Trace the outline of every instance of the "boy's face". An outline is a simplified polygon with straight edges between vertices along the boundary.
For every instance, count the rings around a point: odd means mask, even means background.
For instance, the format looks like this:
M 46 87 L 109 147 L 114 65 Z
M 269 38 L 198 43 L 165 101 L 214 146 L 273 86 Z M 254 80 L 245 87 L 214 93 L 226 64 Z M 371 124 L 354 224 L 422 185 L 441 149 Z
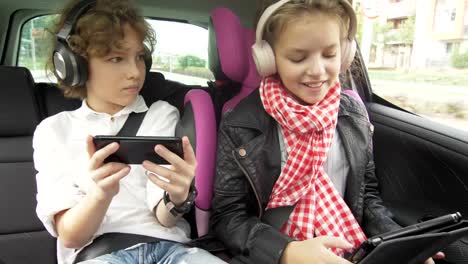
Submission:
M 104 112 L 112 115 L 124 108 L 126 106 L 134 102 L 142 87 L 145 79 L 146 70 L 144 58 L 144 47 L 140 37 L 135 30 L 128 25 L 124 25 L 124 37 L 121 41 L 121 49 L 114 48 L 109 54 L 103 57 L 90 56 L 88 59 L 89 79 L 86 83 L 87 95 L 87 102 L 89 107 L 98 112 Z
M 292 21 L 280 32 L 276 35 L 274 49 L 277 71 L 281 79 L 286 90 L 301 104 L 313 104 L 322 100 L 328 92 L 330 88 L 338 81 L 338 76 L 340 68 L 340 27 L 337 19 L 318 13 L 313 15 L 305 15 Z

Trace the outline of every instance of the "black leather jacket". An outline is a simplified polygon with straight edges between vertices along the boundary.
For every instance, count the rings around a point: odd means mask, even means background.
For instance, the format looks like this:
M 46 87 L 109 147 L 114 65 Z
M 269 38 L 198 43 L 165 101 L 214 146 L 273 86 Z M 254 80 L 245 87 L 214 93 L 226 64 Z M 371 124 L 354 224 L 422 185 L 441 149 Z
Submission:
M 262 222 L 261 220 L 275 182 L 280 174 L 281 168 L 279 141 L 276 121 L 265 112 L 261 102 L 258 89 L 246 98 L 234 109 L 226 114 L 220 127 L 218 142 L 217 164 L 211 222 L 212 228 L 217 238 L 223 242 L 234 256 L 234 262 L 261 264 L 266 263 L 278 263 L 285 247 L 292 239 L 272 227 Z M 378 191 L 378 181 L 375 175 L 372 148 L 372 129 L 367 117 L 367 113 L 362 104 L 346 94 L 342 94 L 338 118 L 337 130 L 341 137 L 350 167 L 344 199 L 368 236 L 392 230 L 400 227 L 392 219 L 392 214 L 384 207 Z

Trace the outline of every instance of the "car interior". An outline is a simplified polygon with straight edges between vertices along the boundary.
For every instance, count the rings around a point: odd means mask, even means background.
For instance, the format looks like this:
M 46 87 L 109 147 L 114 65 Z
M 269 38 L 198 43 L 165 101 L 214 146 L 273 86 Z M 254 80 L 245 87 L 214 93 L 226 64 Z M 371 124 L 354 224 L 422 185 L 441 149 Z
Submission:
M 142 93 L 147 104 L 164 99 L 179 109 L 182 118 L 177 126 L 177 135 L 188 135 L 195 147 L 198 164 L 196 172 L 196 186 L 199 191 L 195 208 L 187 217 L 192 226 L 192 238 L 201 237 L 209 232 L 209 215 L 216 161 L 216 145 L 217 129 L 222 116 L 259 85 L 260 79 L 251 56 L 251 47 L 254 42 L 254 24 L 257 6 L 253 0 L 210 0 L 186 1 L 138 0 L 137 4 L 147 18 L 191 24 L 207 30 L 207 43 L 208 65 L 213 77 L 204 84 L 193 84 L 171 79 L 154 69 L 147 76 Z M 0 85 L 2 93 L 0 97 L 0 264 L 35 263 L 56 263 L 56 240 L 48 234 L 36 215 L 36 185 L 33 158 L 32 139 L 35 128 L 43 119 L 62 111 L 77 109 L 81 104 L 80 100 L 64 98 L 53 81 L 35 80 L 30 69 L 19 65 L 21 31 L 26 21 L 39 16 L 53 14 L 66 2 L 62 0 L 1 0 L 0 5 Z M 408 225 L 449 213 L 460 212 L 464 219 L 468 219 L 468 134 L 434 122 L 397 106 L 372 92 L 372 87 L 361 55 L 358 51 L 350 69 L 340 77 L 344 89 L 364 103 L 374 128 L 373 142 L 377 176 L 380 182 L 380 189 L 384 202 L 393 212 L 399 225 Z M 447 247 L 446 259 L 436 263 L 468 263 L 468 236 Z

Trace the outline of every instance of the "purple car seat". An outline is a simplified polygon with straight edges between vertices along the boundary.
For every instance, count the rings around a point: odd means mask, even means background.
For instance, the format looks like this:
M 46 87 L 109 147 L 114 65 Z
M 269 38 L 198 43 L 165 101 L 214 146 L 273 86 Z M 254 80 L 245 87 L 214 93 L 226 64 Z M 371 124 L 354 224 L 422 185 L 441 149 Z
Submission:
M 253 30 L 245 28 L 241 25 L 239 18 L 233 12 L 226 8 L 217 8 L 211 13 L 210 28 L 214 29 L 210 32 L 212 40 L 209 42 L 210 58 L 210 67 L 217 81 L 229 80 L 240 84 L 240 91 L 226 102 L 222 108 L 222 114 L 235 106 L 241 99 L 245 97 L 258 87 L 261 79 L 257 72 L 253 59 L 251 51 L 251 47 L 255 40 L 255 34 Z
M 187 92 L 184 101 L 184 114 L 178 124 L 176 130 L 176 135 L 186 135 L 190 138 L 192 145 L 195 149 L 197 164 L 198 164 L 195 173 L 195 184 L 198 191 L 198 195 L 195 201 L 195 217 L 198 236 L 203 236 L 208 232 L 209 216 L 209 211 L 211 207 L 213 181 L 215 172 L 216 148 L 217 139 L 216 128 L 216 121 L 214 107 L 211 97 L 205 90 L 195 89 Z

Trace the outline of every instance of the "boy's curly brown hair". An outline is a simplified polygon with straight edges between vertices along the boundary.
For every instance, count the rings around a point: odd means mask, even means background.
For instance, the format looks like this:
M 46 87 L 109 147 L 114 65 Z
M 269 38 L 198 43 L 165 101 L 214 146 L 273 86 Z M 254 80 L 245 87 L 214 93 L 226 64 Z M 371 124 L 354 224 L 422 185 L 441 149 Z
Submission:
M 96 0 L 96 3 L 77 20 L 74 26 L 74 30 L 69 37 L 68 44 L 71 50 L 82 57 L 86 60 L 91 56 L 102 57 L 108 55 L 114 47 L 119 49 L 121 40 L 124 38 L 124 26 L 129 25 L 136 31 L 150 51 L 151 54 L 156 41 L 155 34 L 151 27 L 145 20 L 133 3 L 128 0 Z M 73 98 L 86 98 L 86 86 L 66 86 L 57 77 L 59 86 L 66 97 Z M 60 14 L 54 29 L 51 32 L 55 41 L 55 36 L 63 26 L 65 21 L 73 7 L 77 5 L 81 0 L 73 0 L 68 3 Z M 47 65 L 47 71 L 55 75 L 55 70 L 52 62 L 53 55 L 51 51 Z

